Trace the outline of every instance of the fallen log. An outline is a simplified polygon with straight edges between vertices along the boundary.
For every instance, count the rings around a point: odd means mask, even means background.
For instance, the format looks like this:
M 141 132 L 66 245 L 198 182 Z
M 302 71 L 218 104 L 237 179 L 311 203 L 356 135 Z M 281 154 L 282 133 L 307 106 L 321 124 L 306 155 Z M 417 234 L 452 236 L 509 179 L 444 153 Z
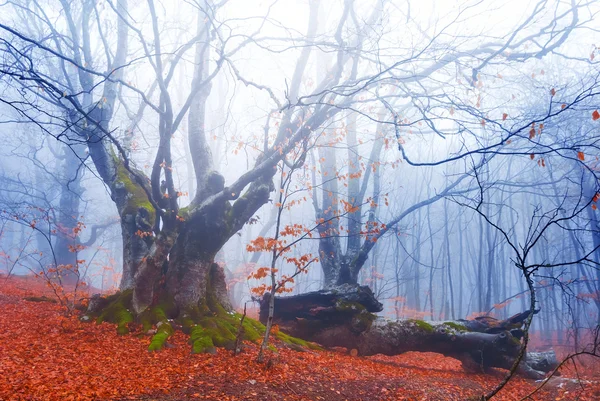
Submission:
M 315 342 L 327 347 L 341 346 L 356 351 L 359 355 L 366 356 L 378 354 L 396 355 L 410 351 L 434 352 L 459 359 L 467 371 L 484 371 L 493 367 L 509 369 L 518 355 L 521 344 L 522 331 L 521 327 L 528 315 L 528 311 L 503 320 L 499 320 L 489 316 L 468 320 L 434 322 L 412 319 L 393 321 L 377 317 L 374 313 L 383 310 L 383 305 L 376 300 L 371 290 L 365 286 L 342 285 L 334 288 L 293 296 L 275 298 L 274 322 L 284 331 L 291 335 Z M 519 373 L 529 378 L 541 379 L 558 364 L 554 352 L 538 353 L 527 353 L 519 368 Z M 268 305 L 271 294 L 266 293 L 261 302 L 260 319 L 264 323 L 268 315 Z

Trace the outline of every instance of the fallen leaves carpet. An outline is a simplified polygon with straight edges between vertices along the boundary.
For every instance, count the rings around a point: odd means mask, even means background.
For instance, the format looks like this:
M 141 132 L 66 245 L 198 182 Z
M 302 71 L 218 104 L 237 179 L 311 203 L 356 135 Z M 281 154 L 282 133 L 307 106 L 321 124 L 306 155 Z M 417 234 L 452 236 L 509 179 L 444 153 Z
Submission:
M 48 302 L 32 302 L 23 299 L 29 296 L 49 295 L 35 278 L 0 278 L 0 400 L 146 400 L 166 401 L 185 400 L 419 400 L 462 400 L 482 394 L 500 381 L 505 372 L 496 371 L 489 375 L 464 373 L 458 361 L 431 353 L 409 353 L 394 357 L 359 358 L 333 351 L 299 352 L 280 347 L 268 365 L 255 363 L 257 346 L 249 346 L 243 354 L 234 357 L 229 351 L 219 349 L 216 355 L 192 355 L 185 334 L 178 332 L 170 340 L 170 348 L 154 353 L 147 352 L 150 337 L 133 335 L 117 336 L 115 326 L 109 324 L 81 323 L 76 317 L 64 318 L 60 305 Z M 531 398 L 537 400 L 600 400 L 600 388 L 593 384 L 551 386 Z M 537 384 L 517 377 L 498 395 L 497 400 L 518 400 L 535 388 Z

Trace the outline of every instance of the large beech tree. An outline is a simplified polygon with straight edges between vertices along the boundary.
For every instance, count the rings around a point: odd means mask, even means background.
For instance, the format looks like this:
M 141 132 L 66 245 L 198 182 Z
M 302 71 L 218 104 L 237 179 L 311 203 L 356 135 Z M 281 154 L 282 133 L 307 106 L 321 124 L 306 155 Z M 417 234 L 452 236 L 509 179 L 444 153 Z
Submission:
M 132 305 L 135 313 L 141 313 L 165 295 L 173 299 L 180 312 L 201 307 L 230 309 L 223 272 L 214 261 L 215 253 L 268 201 L 277 164 L 290 152 L 310 139 L 315 129 L 333 117 L 351 97 L 346 94 L 340 97 L 328 89 L 344 83 L 342 73 L 353 66 L 348 49 L 359 47 L 361 35 L 349 34 L 348 45 L 343 44 L 342 33 L 353 3 L 347 2 L 338 23 L 337 56 L 329 74 L 314 90 L 314 104 L 297 108 L 303 76 L 312 48 L 310 41 L 317 27 L 317 2 L 311 0 L 306 39 L 308 46 L 304 46 L 298 57 L 287 92 L 288 106 L 281 109 L 281 121 L 273 140 L 265 139 L 265 145 L 252 168 L 227 185 L 222 175 L 214 169 L 205 131 L 206 103 L 211 91 L 211 82 L 225 64 L 229 65 L 238 79 L 272 93 L 269 89 L 245 80 L 229 59 L 255 38 L 251 37 L 228 49 L 215 15 L 219 5 L 206 0 L 197 6 L 197 28 L 195 36 L 172 52 L 165 51 L 161 41 L 161 28 L 154 1 L 148 1 L 145 9 L 152 26 L 151 34 L 147 35 L 134 23 L 127 0 L 119 0 L 101 13 L 93 0 L 78 4 L 62 0 L 56 10 L 49 10 L 34 0 L 28 8 L 17 8 L 22 17 L 20 26 L 2 25 L 3 31 L 13 39 L 14 45 L 5 40 L 3 73 L 18 81 L 27 81 L 44 94 L 33 101 L 33 110 L 38 111 L 48 103 L 68 116 L 61 119 L 70 126 L 69 135 L 45 129 L 59 140 L 85 142 L 96 172 L 108 188 L 119 213 L 123 242 L 123 274 L 121 290 L 133 289 Z M 130 91 L 142 99 L 139 113 L 149 108 L 158 115 L 158 143 L 151 172 L 148 177 L 133 164 L 127 142 L 120 139 L 115 131 L 116 109 L 124 91 Z M 180 211 L 173 175 L 171 138 L 186 116 L 189 124 L 189 146 L 193 159 L 196 182 L 196 192 L 190 205 Z M 154 76 L 158 102 L 125 80 L 126 69 L 133 61 L 129 53 L 134 37 Z M 194 56 L 194 75 L 189 93 L 179 110 L 175 110 L 171 86 L 178 63 L 190 53 Z M 94 58 L 89 31 L 97 29 L 105 56 L 103 61 Z M 36 122 L 39 116 L 16 103 L 9 103 L 26 118 Z M 117 32 L 104 33 L 101 18 L 112 18 Z M 35 19 L 37 31 L 27 31 L 27 18 Z M 59 14 L 64 25 L 55 24 L 51 19 L 51 11 Z M 377 9 L 366 23 L 375 23 L 380 13 Z M 347 82 L 356 81 L 355 68 Z M 61 120 L 56 116 L 48 116 L 50 120 Z M 35 92 L 30 84 L 25 89 Z

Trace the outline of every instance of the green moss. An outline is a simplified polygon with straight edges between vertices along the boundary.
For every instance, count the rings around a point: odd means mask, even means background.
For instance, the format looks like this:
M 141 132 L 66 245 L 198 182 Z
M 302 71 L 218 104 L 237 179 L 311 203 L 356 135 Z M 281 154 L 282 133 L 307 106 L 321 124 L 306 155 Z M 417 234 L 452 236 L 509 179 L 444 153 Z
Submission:
M 174 332 L 173 328 L 169 322 L 165 321 L 159 322 L 156 334 L 154 335 L 148 348 L 149 351 L 157 351 L 163 348 L 167 340 Z
M 187 324 L 189 328 L 190 336 L 190 342 L 192 345 L 192 352 L 196 353 L 201 352 L 213 352 L 213 347 L 223 347 L 229 349 L 233 349 L 235 343 L 239 325 L 239 321 L 234 315 L 229 315 L 225 317 L 213 316 L 205 316 L 199 319 L 197 325 L 190 326 L 191 318 L 188 318 Z
M 250 318 L 246 318 L 249 323 L 261 334 L 264 334 L 264 332 L 266 329 L 266 328 L 261 322 Z
M 254 325 L 246 319 L 245 319 L 242 325 L 243 325 L 244 333 L 244 339 L 250 341 L 254 342 L 260 339 L 262 337 L 261 336 L 260 332 L 256 329 Z M 264 334 L 264 330 L 263 328 L 263 332 Z
M 114 295 L 103 300 L 103 307 L 100 314 L 96 319 L 97 323 L 110 322 L 117 324 L 117 332 L 122 335 L 129 332 L 129 324 L 135 321 L 141 325 L 144 332 L 149 332 L 156 324 L 157 330 L 150 342 L 148 351 L 157 351 L 163 348 L 169 337 L 173 334 L 174 329 L 169 320 L 176 318 L 177 323 L 181 325 L 182 330 L 190 335 L 189 341 L 192 346 L 192 353 L 214 353 L 216 347 L 234 348 L 239 330 L 241 315 L 236 313 L 229 313 L 221 307 L 215 307 L 216 313 L 212 312 L 208 306 L 202 307 L 192 307 L 180 312 L 172 299 L 166 298 L 162 299 L 154 306 L 145 310 L 135 319 L 130 311 L 133 293 L 132 289 Z M 257 342 L 264 336 L 265 326 L 256 320 L 245 317 L 243 324 L 243 340 Z M 322 349 L 315 344 L 279 332 L 275 337 L 287 344 L 310 349 Z
M 189 342 L 191 343 L 201 338 L 206 336 L 206 332 L 202 326 L 196 325 L 191 330 Z
M 265 329 L 266 329 L 264 325 L 258 321 L 249 317 L 245 317 L 243 322 L 244 332 L 244 340 L 255 342 L 261 339 L 264 335 Z M 237 327 L 239 327 L 239 322 L 241 319 L 241 315 L 235 312 L 233 316 L 237 323 Z
M 286 343 L 299 345 L 308 347 L 308 342 L 304 340 L 292 337 L 282 332 L 278 332 L 276 335 L 277 338 L 282 341 Z
M 104 308 L 96 320 L 98 324 L 105 322 L 117 323 L 117 333 L 121 335 L 129 333 L 128 325 L 134 320 L 133 314 L 129 310 L 131 303 L 133 292 L 131 289 L 123 292 L 115 294 L 111 296 L 107 307 Z
M 152 308 L 152 313 L 154 317 L 157 321 L 162 321 L 167 320 L 167 316 L 163 307 L 159 306 Z
M 122 210 L 122 214 L 136 214 L 139 208 L 145 208 L 149 215 L 149 223 L 154 225 L 155 211 L 146 194 L 142 187 L 140 185 L 133 182 L 128 171 L 124 167 L 123 162 L 113 155 L 113 157 L 117 166 L 117 175 L 116 180 L 124 186 L 128 197 L 126 207 Z
M 410 319 L 409 321 L 421 329 L 427 332 L 432 332 L 434 331 L 434 327 L 430 324 L 422 320 L 420 320 Z
M 217 350 L 216 349 L 210 337 L 206 336 L 203 337 L 193 342 L 192 349 L 192 353 L 196 354 L 201 353 L 213 353 Z
M 210 352 L 214 352 L 214 347 L 223 347 L 229 349 L 233 349 L 239 328 L 241 316 L 240 314 L 235 313 L 222 316 L 204 316 L 197 320 L 197 324 L 190 324 L 193 320 L 187 316 L 190 336 L 189 342 L 192 344 L 192 352 L 197 353 Z M 243 340 L 256 342 L 261 340 L 264 335 L 265 330 L 265 326 L 253 319 L 246 317 L 243 323 Z M 288 335 L 282 332 L 279 332 L 274 336 L 281 341 L 288 344 L 310 349 L 318 350 L 322 349 L 317 345 Z
M 233 326 L 233 324 L 225 319 L 220 317 L 205 317 L 199 320 L 199 325 L 204 331 L 204 333 L 210 337 L 214 345 L 218 347 L 233 348 L 235 341 L 237 332 L 237 328 Z
M 177 308 L 172 298 L 163 297 L 155 306 L 148 308 L 137 316 L 136 322 L 142 325 L 142 329 L 144 333 L 150 331 L 155 324 L 157 327 L 157 332 L 153 338 L 150 345 L 149 350 L 154 351 L 161 349 L 167 338 L 173 333 L 173 329 L 168 319 L 174 318 L 177 313 Z M 158 335 L 162 333 L 167 333 L 168 336 Z
M 366 309 L 362 304 L 361 304 L 357 302 L 347 302 L 339 300 L 336 303 L 335 307 L 338 312 L 351 313 L 360 313 L 367 310 Z
M 182 330 L 184 333 L 189 334 L 196 324 L 194 320 L 188 315 L 184 314 L 179 319 L 179 323 L 181 324 Z
M 152 328 L 155 322 L 154 321 L 151 310 L 149 309 L 148 309 L 144 311 L 138 316 L 138 321 L 142 326 L 143 333 L 144 332 L 146 332 Z
M 206 353 L 208 352 L 213 353 L 215 348 L 213 341 L 209 333 L 201 326 L 195 326 L 191 331 L 190 340 L 192 347 L 192 353 Z
M 163 332 L 159 332 L 154 335 L 148 348 L 149 351 L 157 351 L 162 349 L 165 343 L 169 336 L 167 333 Z
M 32 302 L 45 302 L 56 303 L 58 302 L 54 299 L 43 296 L 39 297 L 33 296 L 29 297 L 25 297 L 24 300 Z
M 161 350 L 164 346 L 167 340 L 173 333 L 173 329 L 170 324 L 164 323 L 157 329 L 157 333 L 154 335 L 148 348 L 149 351 L 157 351 Z
M 160 304 L 158 305 L 147 309 L 140 314 L 137 319 L 137 322 L 141 324 L 144 332 L 149 330 L 156 324 L 160 322 L 165 322 L 169 319 L 165 311 L 165 306 Z
M 468 331 L 466 327 L 460 324 L 453 322 L 444 322 L 443 325 L 453 329 L 457 331 L 462 332 Z
M 155 307 L 160 310 L 162 314 L 160 317 L 162 319 L 171 318 L 175 318 L 179 315 L 179 311 L 173 298 L 169 296 L 164 296 L 159 299 L 159 301 Z
M 297 345 L 303 347 L 303 348 L 307 348 L 315 350 L 321 350 L 321 347 L 313 343 L 294 337 L 288 335 L 282 332 L 278 332 L 276 336 L 278 339 L 285 343 L 292 345 Z
M 190 216 L 190 206 L 185 206 L 187 207 L 180 208 L 178 211 L 178 215 L 184 219 L 184 220 L 188 220 Z

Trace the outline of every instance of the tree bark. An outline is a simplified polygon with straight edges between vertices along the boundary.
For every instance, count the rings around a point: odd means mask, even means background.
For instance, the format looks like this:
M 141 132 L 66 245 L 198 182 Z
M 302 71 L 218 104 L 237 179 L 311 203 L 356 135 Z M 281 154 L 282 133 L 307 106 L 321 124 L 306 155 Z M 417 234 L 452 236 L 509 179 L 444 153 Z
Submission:
M 221 247 L 230 237 L 230 224 L 232 208 L 228 201 L 191 215 L 183 224 L 169 260 L 167 276 L 167 292 L 173 296 L 176 304 L 182 308 L 203 307 L 216 300 L 226 309 L 231 309 L 231 305 L 225 290 L 225 276 L 223 268 L 214 263 L 214 258 Z
M 77 247 L 80 243 L 78 236 L 75 230 L 79 221 L 80 205 L 80 201 L 83 191 L 81 184 L 83 169 L 80 165 L 80 158 L 74 153 L 79 147 L 72 146 L 71 148 L 64 147 L 63 152 L 63 170 L 61 180 L 60 196 L 57 227 L 57 235 L 53 246 L 55 251 L 56 264 L 63 267 L 61 270 L 61 282 L 64 284 L 76 284 L 80 278 L 80 274 L 74 270 L 77 265 Z
M 427 322 L 420 320 L 405 320 L 391 321 L 377 317 L 372 313 L 382 311 L 382 304 L 377 301 L 368 287 L 343 285 L 335 288 L 288 297 L 275 297 L 274 323 L 291 335 L 313 341 L 328 347 L 339 346 L 357 350 L 359 355 L 366 356 L 378 354 L 395 355 L 410 351 L 435 352 L 460 360 L 467 371 L 484 370 L 494 367 L 509 369 L 519 353 L 522 334 L 521 326 L 528 316 L 528 311 L 502 321 L 489 317 L 466 320 L 435 322 Z M 530 378 L 539 379 L 556 366 L 556 358 L 553 352 L 543 353 L 529 353 L 519 368 L 520 373 Z M 267 293 L 261 302 L 260 319 L 264 321 L 271 295 Z

